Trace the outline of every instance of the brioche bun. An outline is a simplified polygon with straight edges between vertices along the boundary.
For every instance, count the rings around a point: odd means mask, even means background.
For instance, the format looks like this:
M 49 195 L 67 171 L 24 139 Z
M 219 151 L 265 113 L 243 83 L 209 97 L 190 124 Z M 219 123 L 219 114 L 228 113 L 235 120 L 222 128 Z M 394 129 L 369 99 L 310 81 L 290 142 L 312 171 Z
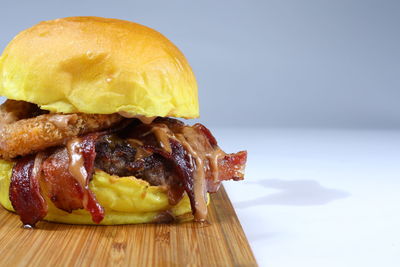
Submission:
M 154 30 L 136 23 L 120 20 L 95 17 L 70 17 L 42 22 L 18 34 L 5 49 L 0 59 L 0 95 L 16 100 L 21 100 L 37 104 L 43 109 L 59 113 L 73 113 L 108 114 L 120 112 L 132 115 L 191 118 L 199 117 L 197 84 L 192 70 L 184 56 L 174 44 L 161 34 Z

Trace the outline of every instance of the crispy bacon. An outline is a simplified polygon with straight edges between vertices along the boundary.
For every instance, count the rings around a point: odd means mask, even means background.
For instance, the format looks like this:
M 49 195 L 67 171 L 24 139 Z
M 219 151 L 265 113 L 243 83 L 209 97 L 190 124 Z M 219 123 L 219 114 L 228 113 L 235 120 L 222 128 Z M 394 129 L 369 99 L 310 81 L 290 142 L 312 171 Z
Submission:
M 105 215 L 103 207 L 99 204 L 95 197 L 93 193 L 89 188 L 89 183 L 92 178 L 94 171 L 94 163 L 96 156 L 96 142 L 100 134 L 93 133 L 85 136 L 81 140 L 80 146 L 82 155 L 84 160 L 84 164 L 86 171 L 87 175 L 86 179 L 86 183 L 83 187 L 84 191 L 83 205 L 86 210 L 88 210 L 92 217 L 93 222 L 99 223 L 103 220 Z
M 94 163 L 96 156 L 96 142 L 100 135 L 100 133 L 93 133 L 87 135 L 82 138 L 81 137 L 81 142 L 80 146 L 82 155 L 84 160 L 84 166 L 88 174 L 88 176 L 86 180 L 87 182 L 86 184 L 87 186 L 92 177 L 94 172 Z
M 244 179 L 244 170 L 247 159 L 247 151 L 242 151 L 232 154 L 228 154 L 222 158 L 218 159 L 218 180 L 207 178 L 207 191 L 211 193 L 217 192 L 220 186 L 222 181 L 227 180 L 234 180 L 236 181 Z
M 195 204 L 193 185 L 193 175 L 194 167 L 192 164 L 192 160 L 189 159 L 190 156 L 187 154 L 181 143 L 174 139 L 169 139 L 170 144 L 171 148 L 171 154 L 162 149 L 154 147 L 149 145 L 145 146 L 146 149 L 151 152 L 160 155 L 166 159 L 173 167 L 178 176 L 176 177 L 180 178 L 182 184 L 190 200 L 192 208 Z
M 95 142 L 98 136 L 95 134 L 90 134 L 80 139 L 79 148 L 84 161 L 84 167 L 86 171 L 85 184 L 80 184 L 78 179 L 73 176 L 70 171 L 70 160 L 67 148 L 63 147 L 55 151 L 51 156 L 47 158 L 43 164 L 44 181 L 51 200 L 58 208 L 71 213 L 74 209 L 84 208 L 90 212 L 92 219 L 95 223 L 100 223 L 104 216 L 104 210 L 97 201 L 94 195 L 90 190 L 88 186 L 94 171 L 94 161 L 96 156 L 95 149 Z
M 19 216 L 24 225 L 34 226 L 39 221 L 43 219 L 47 213 L 47 205 L 40 192 L 38 177 L 39 172 L 38 168 L 41 166 L 35 166 L 35 156 L 30 155 L 22 158 L 17 161 L 13 168 L 9 192 L 11 202 L 16 212 Z M 41 162 L 36 162 L 37 164 Z
M 65 148 L 60 148 L 53 152 L 43 163 L 43 180 L 49 197 L 56 207 L 69 213 L 76 209 L 83 208 L 82 198 L 83 200 L 83 189 L 70 173 L 68 169 L 69 163 L 69 158 L 67 149 Z
M 221 183 L 219 182 L 226 180 L 243 180 L 244 176 L 244 172 L 245 166 L 247 159 L 247 151 L 241 151 L 237 153 L 228 154 L 218 159 L 218 179 L 215 181 Z M 210 151 L 207 153 L 211 153 L 215 150 L 219 149 L 216 139 L 212 134 L 210 130 L 205 126 L 199 123 L 192 126 L 186 126 L 181 122 L 177 120 L 168 118 L 160 118 L 155 121 L 157 122 L 165 124 L 171 129 L 174 134 L 178 134 L 182 131 L 183 127 L 191 127 L 197 130 L 198 134 L 205 136 L 209 143 L 210 144 L 201 144 L 206 148 L 204 149 Z M 209 180 L 213 179 L 211 172 L 207 172 L 206 178 Z M 173 140 L 169 142 L 177 142 Z M 208 191 L 211 192 L 216 192 L 214 191 Z
M 210 130 L 203 125 L 198 123 L 193 126 L 187 126 L 180 121 L 168 118 L 158 118 L 152 125 L 139 125 L 139 131 L 133 129 L 133 135 L 144 143 L 144 148 L 165 158 L 174 168 L 180 180 L 180 188 L 185 190 L 190 200 L 193 214 L 196 214 L 196 202 L 200 201 L 205 202 L 205 196 L 200 196 L 196 199 L 195 186 L 195 177 L 196 168 L 204 168 L 204 176 L 198 179 L 205 179 L 204 188 L 200 191 L 213 193 L 217 191 L 220 185 L 223 180 L 239 180 L 243 179 L 245 165 L 247 157 L 247 152 L 243 151 L 233 154 L 226 154 L 221 151 L 217 144 L 215 137 L 211 134 Z M 154 145 L 156 137 L 148 135 L 152 131 L 152 127 L 161 127 L 167 126 L 170 131 L 163 131 L 167 136 L 171 150 L 167 151 L 164 143 L 157 146 Z M 189 146 L 196 150 L 196 156 L 184 146 L 181 141 L 187 142 Z M 212 155 L 216 152 L 220 152 L 216 156 L 216 166 L 212 166 L 212 158 L 206 155 Z M 193 157 L 200 157 L 200 161 L 204 166 L 196 166 L 196 159 Z M 191 135 L 188 140 L 185 136 L 185 131 Z M 213 167 L 218 169 L 211 171 Z M 149 145 L 149 139 L 151 144 Z
M 204 135 L 208 140 L 211 146 L 217 146 L 217 142 L 215 138 L 212 134 L 210 130 L 206 127 L 203 125 L 199 123 L 194 124 L 196 125 L 191 126 L 196 129 Z
M 149 146 L 146 148 L 155 153 L 161 155 L 168 159 L 175 168 L 182 180 L 182 183 L 187 194 L 190 200 L 193 213 L 195 213 L 195 198 L 193 174 L 195 166 L 194 167 L 193 160 L 181 144 L 174 139 L 169 139 L 172 150 L 171 155 L 160 149 Z M 242 151 L 234 154 L 228 154 L 218 160 L 218 179 L 214 180 L 210 171 L 206 172 L 206 176 L 207 186 L 206 191 L 210 193 L 214 193 L 218 191 L 220 185 L 223 180 L 240 180 L 244 179 L 244 169 L 247 158 L 247 151 Z M 209 166 L 205 168 L 209 170 Z

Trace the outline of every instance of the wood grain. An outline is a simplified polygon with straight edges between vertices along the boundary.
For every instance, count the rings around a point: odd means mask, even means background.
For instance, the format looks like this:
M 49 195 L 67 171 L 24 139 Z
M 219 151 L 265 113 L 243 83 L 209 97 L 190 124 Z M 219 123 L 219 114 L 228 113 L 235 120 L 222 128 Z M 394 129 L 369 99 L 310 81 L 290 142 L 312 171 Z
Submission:
M 0 231 L 0 266 L 142 266 L 257 266 L 256 262 L 230 201 L 222 186 L 218 193 L 213 195 L 209 210 L 209 224 L 189 223 L 164 225 L 158 224 L 114 226 L 79 226 L 40 222 L 35 230 L 22 229 L 18 216 L 3 209 L 0 209 L 1 226 Z

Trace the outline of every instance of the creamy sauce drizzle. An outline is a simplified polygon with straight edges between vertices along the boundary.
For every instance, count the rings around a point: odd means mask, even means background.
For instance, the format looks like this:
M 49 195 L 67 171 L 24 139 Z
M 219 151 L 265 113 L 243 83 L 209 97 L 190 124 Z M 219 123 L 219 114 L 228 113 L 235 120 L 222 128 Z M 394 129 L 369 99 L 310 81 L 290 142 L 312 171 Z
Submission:
M 77 114 L 71 114 L 69 115 L 55 115 L 51 116 L 48 120 L 52 123 L 57 127 L 62 129 L 66 129 L 69 125 L 71 123 L 77 122 L 76 121 L 78 117 Z
M 36 177 L 40 172 L 42 165 L 42 163 L 45 157 L 45 154 L 42 152 L 40 152 L 36 155 L 32 172 L 32 177 Z M 32 182 L 32 179 L 31 180 Z M 32 185 L 31 186 L 32 188 Z
M 123 117 L 128 118 L 134 118 L 139 119 L 142 123 L 147 124 L 149 124 L 153 122 L 157 117 L 155 116 L 151 117 L 147 117 L 142 115 L 134 115 L 128 112 L 124 111 L 121 111 L 117 113 Z
M 127 142 L 134 146 L 143 146 L 143 142 L 139 141 L 141 140 L 131 138 L 131 139 L 126 140 L 129 141 Z
M 219 175 L 218 160 L 227 154 L 221 150 L 218 146 L 211 146 L 208 141 L 206 137 L 198 133 L 197 130 L 191 127 L 186 127 L 182 130 L 186 140 L 191 144 L 194 149 L 203 159 L 208 161 L 208 164 L 204 164 L 204 169 L 210 171 L 214 181 L 219 180 Z
M 86 170 L 84 166 L 84 159 L 81 153 L 80 149 L 80 139 L 78 138 L 74 138 L 70 140 L 69 140 L 67 144 L 67 148 L 69 156 L 69 171 L 74 178 L 78 181 L 82 188 L 86 188 L 86 180 L 88 175 Z
M 169 138 L 173 136 L 173 135 L 166 125 L 157 125 L 159 126 L 154 126 L 151 131 L 155 136 L 159 142 L 161 147 L 162 148 L 169 153 L 172 153 L 172 150 L 170 145 Z
M 186 141 L 186 138 L 182 135 L 178 133 L 177 137 L 188 152 L 195 161 L 195 169 L 193 183 L 194 191 L 195 205 L 196 211 L 194 215 L 196 221 L 204 221 L 207 216 L 206 190 L 205 171 L 205 167 L 203 159 L 196 151 L 196 144 L 194 148 Z
M 209 159 L 210 167 L 213 179 L 215 182 L 219 180 L 219 175 L 218 160 L 226 155 L 225 151 L 224 153 L 218 146 L 218 148 L 214 150 L 211 154 L 207 154 L 207 158 Z
M 183 127 L 181 133 L 174 135 L 166 125 L 159 124 L 161 125 L 154 126 L 151 131 L 155 136 L 163 149 L 171 154 L 172 151 L 169 139 L 172 138 L 178 139 L 188 153 L 192 162 L 192 166 L 194 166 L 193 181 L 195 204 L 195 220 L 200 221 L 205 221 L 207 214 L 207 192 L 206 175 L 209 170 L 215 182 L 218 180 L 218 161 L 220 157 L 225 156 L 225 153 L 217 147 L 212 147 L 206 137 L 198 132 L 197 130 L 191 127 Z

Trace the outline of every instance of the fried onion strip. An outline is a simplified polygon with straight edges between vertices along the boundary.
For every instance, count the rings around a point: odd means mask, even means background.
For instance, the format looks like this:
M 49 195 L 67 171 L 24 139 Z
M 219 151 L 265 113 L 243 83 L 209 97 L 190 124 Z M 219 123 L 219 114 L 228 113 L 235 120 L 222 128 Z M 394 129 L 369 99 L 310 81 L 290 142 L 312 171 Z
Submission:
M 100 114 L 82 114 L 47 114 L 27 119 L 22 119 L 8 124 L 4 124 L 0 132 L 0 157 L 4 159 L 11 159 L 17 156 L 21 156 L 26 155 L 40 151 L 46 148 L 63 144 L 69 138 L 96 131 L 100 131 L 116 125 L 123 120 L 123 117 L 117 114 L 106 115 Z

